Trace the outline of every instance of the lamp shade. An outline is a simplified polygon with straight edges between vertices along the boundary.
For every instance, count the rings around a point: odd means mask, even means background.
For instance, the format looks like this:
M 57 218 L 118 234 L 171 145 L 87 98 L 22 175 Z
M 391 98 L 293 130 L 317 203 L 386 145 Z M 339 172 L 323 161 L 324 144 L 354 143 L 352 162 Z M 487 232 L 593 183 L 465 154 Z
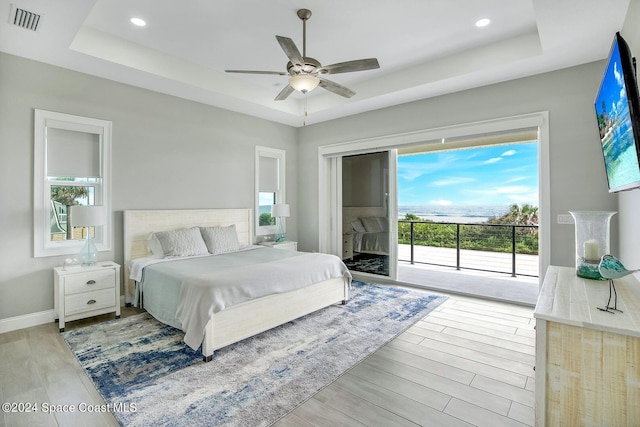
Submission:
M 104 206 L 99 205 L 83 206 L 70 206 L 70 219 L 73 227 L 87 227 L 103 225 L 105 218 Z
M 293 76 L 289 79 L 289 83 L 294 89 L 304 93 L 310 92 L 318 86 L 320 81 L 317 77 L 311 75 L 305 74 Z
M 275 204 L 271 206 L 271 213 L 272 217 L 289 217 L 290 215 L 290 206 L 287 204 Z

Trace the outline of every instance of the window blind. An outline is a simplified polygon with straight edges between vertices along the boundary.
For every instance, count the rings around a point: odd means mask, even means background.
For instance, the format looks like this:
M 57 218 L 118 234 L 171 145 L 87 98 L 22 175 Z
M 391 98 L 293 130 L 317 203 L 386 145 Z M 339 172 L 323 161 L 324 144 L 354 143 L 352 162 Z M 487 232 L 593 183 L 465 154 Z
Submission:
M 273 157 L 269 157 L 259 156 L 259 191 L 262 192 L 274 193 L 278 191 L 278 159 Z
M 47 149 L 46 158 L 47 177 L 73 177 L 96 178 L 101 177 L 100 146 L 100 135 L 98 134 L 74 131 L 70 130 L 46 127 L 46 145 Z

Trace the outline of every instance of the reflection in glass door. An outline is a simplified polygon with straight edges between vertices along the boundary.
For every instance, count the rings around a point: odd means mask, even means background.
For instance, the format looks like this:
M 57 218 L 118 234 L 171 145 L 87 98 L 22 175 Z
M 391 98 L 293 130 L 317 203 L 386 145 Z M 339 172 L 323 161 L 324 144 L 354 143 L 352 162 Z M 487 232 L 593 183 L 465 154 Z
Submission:
M 395 277 L 396 229 L 396 220 L 397 212 L 395 198 L 395 191 L 391 192 L 390 189 L 395 188 L 390 181 L 395 175 L 396 152 L 392 151 L 346 156 L 342 157 L 342 244 L 342 250 L 344 262 L 352 272 L 372 274 L 390 277 Z

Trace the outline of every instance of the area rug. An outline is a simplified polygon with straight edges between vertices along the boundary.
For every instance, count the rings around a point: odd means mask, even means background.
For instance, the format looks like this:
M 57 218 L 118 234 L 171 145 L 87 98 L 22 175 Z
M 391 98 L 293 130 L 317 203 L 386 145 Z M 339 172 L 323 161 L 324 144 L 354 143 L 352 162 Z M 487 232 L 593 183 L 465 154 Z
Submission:
M 420 290 L 371 284 L 354 281 L 348 304 L 331 306 L 215 352 L 213 362 L 202 363 L 200 351 L 193 351 L 182 342 L 183 332 L 161 324 L 146 313 L 102 323 L 63 333 L 63 337 L 119 422 L 126 426 L 168 425 L 215 426 L 267 426 L 278 420 L 357 363 L 426 315 L 446 299 Z
M 387 276 L 389 273 L 389 255 L 365 254 L 357 254 L 351 259 L 347 259 L 343 260 L 345 264 L 351 271 L 362 272 Z

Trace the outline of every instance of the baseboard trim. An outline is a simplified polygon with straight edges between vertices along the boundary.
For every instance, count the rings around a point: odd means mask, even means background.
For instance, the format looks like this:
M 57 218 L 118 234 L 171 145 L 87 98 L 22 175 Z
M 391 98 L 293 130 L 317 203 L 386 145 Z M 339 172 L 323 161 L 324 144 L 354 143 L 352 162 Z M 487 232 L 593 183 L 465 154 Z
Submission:
M 0 334 L 47 323 L 55 321 L 55 311 L 52 309 L 50 310 L 23 315 L 5 319 L 0 319 Z

